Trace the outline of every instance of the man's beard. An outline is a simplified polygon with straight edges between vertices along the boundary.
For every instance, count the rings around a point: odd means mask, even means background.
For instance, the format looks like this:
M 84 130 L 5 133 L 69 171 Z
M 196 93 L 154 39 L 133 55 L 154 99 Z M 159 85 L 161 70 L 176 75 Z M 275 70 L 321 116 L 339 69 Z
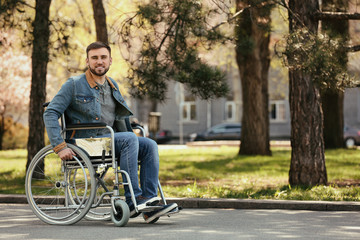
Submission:
M 108 68 L 104 68 L 104 71 L 101 73 L 97 73 L 95 69 L 96 68 L 92 68 L 89 66 L 90 71 L 95 75 L 98 76 L 103 76 L 108 72 L 109 68 L 108 66 Z

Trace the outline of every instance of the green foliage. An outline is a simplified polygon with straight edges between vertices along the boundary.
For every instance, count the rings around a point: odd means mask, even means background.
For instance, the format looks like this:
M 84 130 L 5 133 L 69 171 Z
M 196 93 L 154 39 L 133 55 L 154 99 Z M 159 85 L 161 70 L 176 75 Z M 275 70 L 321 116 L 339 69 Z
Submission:
M 144 20 L 145 19 L 152 25 L 154 25 L 162 21 L 161 10 L 159 7 L 159 5 L 156 1 L 154 5 L 147 4 L 145 5 L 139 5 L 138 8 L 138 14 L 141 14 Z
M 0 28 L 17 29 L 23 35 L 20 39 L 23 47 L 31 47 L 34 38 L 33 34 L 35 13 L 35 1 L 13 0 L 5 1 L 6 4 L 0 5 Z M 69 42 L 71 34 L 75 34 L 71 31 L 75 26 L 76 21 L 69 17 L 59 16 L 57 12 L 55 12 L 54 16 L 50 18 L 49 27 L 51 34 L 49 42 L 49 52 L 50 60 L 58 57 L 62 54 L 69 55 L 73 47 Z
M 23 7 L 26 5 L 26 1 L 22 0 L 8 0 L 4 1 L 1 1 L 0 4 L 0 14 L 1 18 L 0 22 L 0 26 L 3 27 L 14 22 L 14 18 L 13 17 L 14 13 L 18 12 L 19 13 L 24 13 L 25 11 Z
M 180 60 L 176 59 L 175 63 L 178 67 L 174 69 L 174 73 L 173 77 L 175 81 L 177 81 L 181 83 L 188 84 L 190 90 L 193 95 L 198 96 L 203 99 L 208 99 L 214 97 L 222 97 L 224 93 L 228 91 L 227 85 L 224 84 L 225 80 L 225 75 L 222 71 L 217 68 L 211 67 L 205 63 L 202 62 L 199 58 L 195 49 L 190 49 L 186 51 L 184 58 Z
M 346 64 L 344 64 L 343 54 L 339 53 L 346 51 L 342 40 L 340 39 L 331 38 L 327 35 L 323 34 L 315 35 L 305 29 L 300 29 L 288 35 L 286 39 L 286 47 L 283 53 L 284 64 L 290 69 L 296 71 L 302 71 L 310 75 L 315 83 L 322 89 L 335 89 L 344 90 L 345 87 L 349 87 L 355 84 L 354 80 L 347 74 Z
M 27 48 L 31 46 L 32 40 L 32 35 L 33 27 L 32 23 L 35 15 L 34 6 L 23 0 L 11 0 L 3 2 L 0 6 L 0 28 L 4 31 L 8 31 L 16 29 L 18 34 L 20 35 L 18 39 L 20 40 L 23 48 Z
M 152 99 L 156 99 L 161 101 L 165 100 L 167 89 L 169 79 L 184 83 L 193 94 L 205 99 L 224 96 L 227 94 L 228 90 L 224 73 L 217 68 L 210 66 L 199 58 L 199 51 L 203 49 L 208 50 L 212 48 L 219 42 L 224 42 L 225 38 L 219 30 L 212 28 L 208 21 L 216 14 L 215 10 L 207 9 L 200 1 L 190 0 L 180 0 L 164 1 L 156 0 L 146 4 L 139 6 L 136 15 L 129 18 L 123 24 L 119 33 L 122 41 L 127 47 L 128 55 L 135 54 L 140 54 L 133 59 L 131 55 L 127 59 L 130 68 L 128 76 L 133 91 L 133 95 L 141 98 L 147 95 Z M 136 49 L 141 43 L 140 49 Z

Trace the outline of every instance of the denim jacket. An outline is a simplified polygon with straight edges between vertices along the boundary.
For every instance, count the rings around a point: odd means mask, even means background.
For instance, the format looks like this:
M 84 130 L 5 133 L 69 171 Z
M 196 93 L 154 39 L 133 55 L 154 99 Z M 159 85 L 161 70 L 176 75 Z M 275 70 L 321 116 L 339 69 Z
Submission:
M 45 111 L 43 116 L 48 136 L 55 152 L 58 152 L 66 147 L 64 140 L 61 135 L 61 129 L 58 121 L 62 114 L 65 113 L 65 120 L 66 124 L 85 123 L 89 123 L 100 122 L 101 116 L 101 107 L 99 97 L 99 89 L 95 81 L 88 70 L 87 72 L 78 76 L 69 78 L 52 100 Z M 115 118 L 114 127 L 113 125 L 114 131 L 132 131 L 129 121 L 129 116 L 133 115 L 123 98 L 116 83 L 113 79 L 106 77 L 107 80 L 112 89 L 112 94 L 116 103 Z M 98 129 L 92 129 L 88 130 L 79 130 L 66 133 L 66 139 L 75 138 L 83 138 L 96 137 Z

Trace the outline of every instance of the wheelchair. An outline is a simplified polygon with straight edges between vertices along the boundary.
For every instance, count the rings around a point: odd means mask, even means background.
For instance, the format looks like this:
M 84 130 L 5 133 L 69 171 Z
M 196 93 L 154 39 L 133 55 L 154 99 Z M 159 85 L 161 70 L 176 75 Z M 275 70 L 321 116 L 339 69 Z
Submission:
M 126 171 L 121 170 L 115 156 L 114 132 L 112 128 L 104 123 L 76 124 L 66 125 L 64 113 L 60 118 L 63 137 L 67 131 L 106 128 L 110 131 L 110 138 L 101 138 L 75 139 L 75 143 L 66 145 L 76 153 L 72 160 L 68 160 L 62 161 L 54 151 L 51 145 L 46 146 L 37 153 L 32 160 L 26 173 L 25 186 L 27 200 L 32 210 L 37 217 L 45 223 L 57 225 L 69 225 L 77 222 L 84 218 L 88 220 L 110 220 L 117 226 L 121 227 L 126 225 L 130 218 L 130 210 L 122 195 L 124 190 L 120 186 L 128 185 L 131 195 L 131 199 L 134 205 L 137 215 L 146 212 L 150 212 L 162 208 L 159 206 L 147 206 L 142 209 L 138 208 L 129 175 Z M 163 205 L 167 203 L 159 181 L 158 182 L 158 188 Z M 165 214 L 168 216 L 180 212 L 178 205 L 174 210 Z M 144 137 L 144 129 L 139 126 L 133 126 L 133 129 L 139 129 Z M 158 221 L 160 217 L 158 217 L 148 223 L 154 223 Z M 45 107 L 50 103 L 47 103 L 43 105 Z

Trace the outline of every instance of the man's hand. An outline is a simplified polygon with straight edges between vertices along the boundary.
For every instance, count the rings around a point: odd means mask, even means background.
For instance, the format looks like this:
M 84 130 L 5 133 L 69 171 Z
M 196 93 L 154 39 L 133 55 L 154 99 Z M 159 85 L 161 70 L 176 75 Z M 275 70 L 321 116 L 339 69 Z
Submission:
M 71 150 L 73 149 L 67 148 L 64 149 L 59 152 L 58 151 L 58 156 L 63 160 L 70 160 L 74 157 L 73 156 L 77 155 Z

